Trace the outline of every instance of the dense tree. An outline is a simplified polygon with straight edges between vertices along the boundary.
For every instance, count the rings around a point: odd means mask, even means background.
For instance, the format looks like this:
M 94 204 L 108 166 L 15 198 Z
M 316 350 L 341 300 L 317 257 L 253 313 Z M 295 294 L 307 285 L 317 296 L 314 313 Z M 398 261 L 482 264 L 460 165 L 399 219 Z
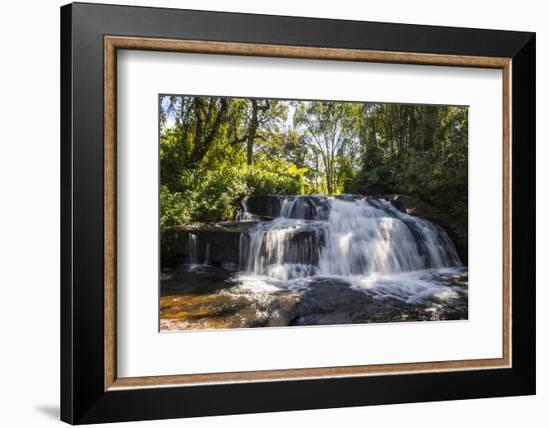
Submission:
M 467 144 L 468 138 L 467 107 L 437 106 L 365 104 L 363 108 L 363 119 L 360 131 L 361 165 L 347 191 L 361 193 L 408 193 L 418 196 L 455 216 L 457 222 L 467 224 L 467 199 L 468 195 L 467 182 Z
M 330 195 L 346 192 L 367 194 L 406 193 L 416 195 L 450 213 L 460 223 L 467 223 L 467 187 L 468 111 L 466 107 L 308 101 L 289 101 L 237 98 L 178 96 L 163 96 L 160 101 L 161 215 L 162 226 L 195 221 L 214 221 L 232 219 L 242 197 L 254 194 L 277 194 L 320 193 Z
M 357 141 L 357 112 L 360 105 L 351 103 L 311 102 L 295 102 L 296 113 L 294 117 L 294 125 L 304 136 L 303 142 L 309 147 L 313 161 L 312 167 L 324 176 L 326 193 L 331 194 L 339 193 L 343 188 L 343 179 L 351 173 L 355 159 Z M 321 168 L 317 167 L 320 159 Z

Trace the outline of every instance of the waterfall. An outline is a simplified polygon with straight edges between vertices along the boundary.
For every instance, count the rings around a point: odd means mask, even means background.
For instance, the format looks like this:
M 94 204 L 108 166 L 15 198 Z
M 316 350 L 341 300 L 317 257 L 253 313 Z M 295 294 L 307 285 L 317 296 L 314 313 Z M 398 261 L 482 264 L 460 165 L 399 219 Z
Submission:
M 186 265 L 166 275 L 174 289 L 189 290 L 189 296 L 200 293 L 200 298 L 193 297 L 183 306 L 176 302 L 179 313 L 185 314 L 185 323 L 199 328 L 274 327 L 285 325 L 323 325 L 468 319 L 468 267 L 462 266 L 452 241 L 441 227 L 427 220 L 402 212 L 386 199 L 351 195 L 332 196 L 259 196 L 243 201 L 239 225 L 235 221 L 187 231 Z M 230 255 L 232 262 L 225 261 Z
M 193 266 L 198 265 L 198 240 L 196 234 L 192 233 L 189 233 L 188 238 L 188 247 L 189 261 L 189 265 Z
M 244 198 L 241 202 L 241 208 L 239 212 L 238 211 L 235 217 L 235 221 L 249 221 L 256 220 L 257 216 L 249 212 L 248 206 L 247 203 L 247 198 Z
M 278 217 L 271 221 L 261 221 L 241 236 L 241 268 L 249 274 L 267 276 L 275 279 L 284 280 L 314 276 L 330 276 L 349 277 L 361 275 L 379 274 L 383 275 L 460 266 L 460 262 L 453 244 L 442 228 L 428 221 L 401 212 L 385 200 L 370 198 L 366 199 L 350 196 L 329 198 L 320 196 L 298 196 L 294 197 L 284 197 Z
M 210 242 L 207 242 L 205 248 L 205 259 L 203 264 L 206 266 L 209 266 L 210 264 L 210 256 L 211 246 Z
M 310 220 L 326 220 L 330 207 L 328 198 L 321 196 L 296 196 L 294 197 L 284 197 L 281 206 L 280 216 L 284 218 L 288 218 Z
M 282 216 L 270 222 L 261 222 L 246 234 L 242 234 L 241 247 L 242 267 L 244 271 L 260 275 L 267 275 L 279 279 L 285 280 L 297 277 L 311 276 L 316 273 L 316 266 L 319 259 L 325 232 L 325 223 L 316 221 L 310 222 L 298 219 L 289 219 Z

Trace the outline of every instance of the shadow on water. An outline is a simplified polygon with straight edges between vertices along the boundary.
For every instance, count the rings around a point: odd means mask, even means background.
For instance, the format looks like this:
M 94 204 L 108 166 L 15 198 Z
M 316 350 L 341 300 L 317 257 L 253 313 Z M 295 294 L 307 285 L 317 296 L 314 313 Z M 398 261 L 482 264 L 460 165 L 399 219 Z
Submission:
M 161 288 L 160 293 L 161 297 L 175 294 L 180 295 L 206 295 L 223 289 L 232 287 L 234 284 L 228 280 L 232 271 L 219 267 L 200 265 L 191 266 L 189 265 L 182 265 L 174 269 L 164 271 L 161 276 Z

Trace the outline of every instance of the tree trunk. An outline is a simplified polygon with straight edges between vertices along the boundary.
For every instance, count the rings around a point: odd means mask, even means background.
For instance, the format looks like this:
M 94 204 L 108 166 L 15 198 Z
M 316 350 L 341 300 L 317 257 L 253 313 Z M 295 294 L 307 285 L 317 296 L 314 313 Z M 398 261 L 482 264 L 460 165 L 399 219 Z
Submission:
M 210 117 L 203 118 L 203 106 L 198 96 L 195 99 L 195 114 L 196 118 L 195 131 L 195 141 L 191 157 L 188 163 L 188 168 L 196 168 L 196 167 L 204 157 L 213 143 L 225 118 L 229 105 L 227 99 L 221 97 L 219 108 L 213 121 L 210 131 L 206 133 L 208 124 Z M 211 112 L 216 109 L 211 105 L 210 108 Z
M 256 134 L 258 126 L 258 107 L 257 100 L 253 99 L 251 100 L 252 106 L 252 111 L 251 120 L 249 126 L 246 151 L 247 153 L 247 164 L 252 167 L 253 163 L 253 147 Z
M 424 115 L 423 126 L 423 142 L 422 146 L 423 150 L 431 150 L 433 147 L 434 138 L 436 129 L 439 123 L 439 109 L 434 106 L 425 106 L 423 111 Z

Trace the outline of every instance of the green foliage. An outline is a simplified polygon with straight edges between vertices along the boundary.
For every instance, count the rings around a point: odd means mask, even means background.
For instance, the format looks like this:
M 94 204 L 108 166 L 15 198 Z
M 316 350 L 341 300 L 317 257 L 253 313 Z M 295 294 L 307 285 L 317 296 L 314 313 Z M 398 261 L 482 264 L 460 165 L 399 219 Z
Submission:
M 246 196 L 253 195 L 284 194 L 290 195 L 307 193 L 308 187 L 304 177 L 306 170 L 297 168 L 282 161 L 265 161 L 255 167 L 244 165 L 239 167 L 226 165 L 217 169 L 198 169 L 184 172 L 181 177 L 179 188 L 184 191 L 170 191 L 167 186 L 161 186 L 161 228 L 174 225 L 192 222 L 210 222 L 231 220 L 235 217 L 236 211 L 239 207 L 238 203 Z
M 468 110 L 464 107 L 259 100 L 212 97 L 168 96 L 161 98 L 161 136 L 160 140 L 161 180 L 160 202 L 162 227 L 193 222 L 211 222 L 233 219 L 244 197 L 252 195 L 287 194 L 338 194 L 343 192 L 367 194 L 400 193 L 415 195 L 451 214 L 458 223 L 466 224 L 468 196 L 467 166 Z
M 319 177 L 323 177 L 323 192 L 330 195 L 341 193 L 344 189 L 344 185 L 352 175 L 357 158 L 359 140 L 357 136 L 362 117 L 361 103 L 340 103 L 316 101 L 312 102 L 295 102 L 294 126 L 303 134 L 302 142 L 310 151 L 310 167 Z
M 226 220 L 230 220 L 233 216 L 235 201 L 242 199 L 247 193 L 247 187 L 237 168 L 229 167 L 223 169 L 211 170 L 204 169 L 188 171 L 181 176 L 181 191 L 172 191 L 165 186 L 161 186 L 161 227 L 191 222 L 208 222 Z
M 234 200 L 242 196 L 246 193 L 246 189 L 237 178 L 235 168 L 229 167 L 223 169 L 209 170 L 201 170 L 193 171 L 187 187 L 192 189 L 189 193 L 193 208 L 192 215 L 192 220 L 209 222 L 230 219 L 232 212 Z
M 286 195 L 309 194 L 309 189 L 304 176 L 307 171 L 305 168 L 297 168 L 295 165 L 287 163 L 281 160 L 275 160 L 271 161 L 263 160 L 254 168 L 248 168 L 245 173 L 244 177 L 251 195 L 274 195 L 272 194 Z
M 161 184 L 160 195 L 160 218 L 161 228 L 174 225 L 186 223 L 191 221 L 192 204 L 192 200 L 184 194 L 179 192 L 171 192 L 167 186 Z
M 404 106 L 386 106 L 382 107 L 367 107 L 369 115 L 365 125 L 368 129 L 363 134 L 363 154 L 361 168 L 346 191 L 357 193 L 377 194 L 390 193 L 403 193 L 417 196 L 446 212 L 459 224 L 467 225 L 468 190 L 467 129 L 467 109 L 459 107 L 409 106 L 403 112 Z M 397 118 L 406 116 L 406 126 Z

